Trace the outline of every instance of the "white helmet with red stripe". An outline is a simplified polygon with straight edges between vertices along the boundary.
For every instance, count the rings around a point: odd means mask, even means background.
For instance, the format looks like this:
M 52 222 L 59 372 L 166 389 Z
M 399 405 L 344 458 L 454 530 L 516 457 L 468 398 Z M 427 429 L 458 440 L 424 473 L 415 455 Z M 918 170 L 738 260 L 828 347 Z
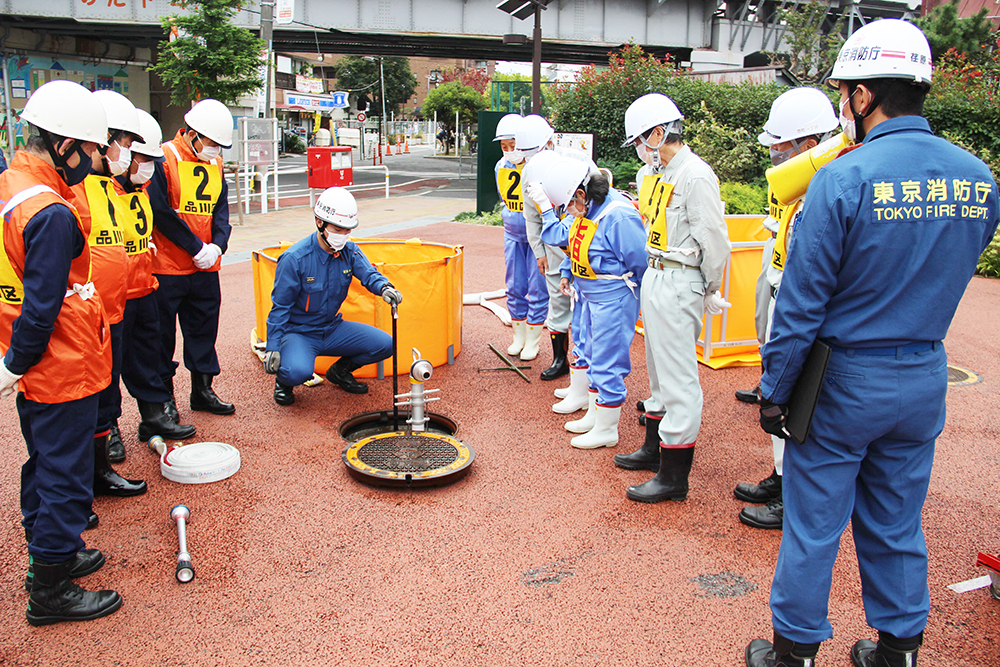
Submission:
M 890 78 L 908 79 L 918 84 L 930 84 L 932 79 L 931 50 L 926 37 L 916 25 L 900 19 L 880 19 L 863 26 L 848 38 L 841 49 L 829 79 L 833 81 Z

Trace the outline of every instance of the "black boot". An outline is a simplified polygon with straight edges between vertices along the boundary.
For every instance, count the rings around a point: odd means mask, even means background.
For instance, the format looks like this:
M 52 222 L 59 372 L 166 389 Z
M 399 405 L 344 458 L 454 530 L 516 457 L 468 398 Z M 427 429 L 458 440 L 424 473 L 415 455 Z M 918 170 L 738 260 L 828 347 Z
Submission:
M 86 549 L 77 553 L 74 558 L 69 561 L 67 573 L 69 578 L 74 579 L 88 575 L 97 571 L 105 564 L 106 560 L 103 554 L 98 549 Z M 32 585 L 34 577 L 34 563 L 33 559 L 29 557 L 29 565 L 28 572 L 25 579 L 25 589 L 30 593 L 32 589 Z
M 109 449 L 109 460 L 113 463 L 119 463 L 126 461 L 126 454 L 124 445 L 121 439 L 118 427 L 117 420 L 115 420 L 110 429 L 108 451 Z
M 140 495 L 146 493 L 148 487 L 144 481 L 126 479 L 117 474 L 113 469 L 107 455 L 107 445 L 108 439 L 107 435 L 94 437 L 95 466 L 93 487 L 95 496 L 106 496 L 127 497 Z
M 285 406 L 292 405 L 295 401 L 294 392 L 293 394 L 294 387 L 282 384 L 276 378 L 274 390 L 274 400 L 279 405 Z
M 756 639 L 747 646 L 745 652 L 746 667 L 814 667 L 815 660 L 820 644 L 797 644 L 781 636 L 775 630 L 773 643 L 763 639 Z
M 550 337 L 553 350 L 553 363 L 545 370 L 541 374 L 540 378 L 544 381 L 552 380 L 568 374 L 570 369 L 567 358 L 568 346 L 568 333 L 550 332 Z
M 744 502 L 759 504 L 764 504 L 776 498 L 781 498 L 782 481 L 782 477 L 774 469 L 770 476 L 761 481 L 756 485 L 744 483 L 738 484 L 734 491 L 735 497 Z
M 688 491 L 688 476 L 692 467 L 694 447 L 677 448 L 661 447 L 659 453 L 659 468 L 655 477 L 646 483 L 628 487 L 627 492 L 627 497 L 632 500 L 640 502 L 653 503 L 669 500 L 685 501 Z
M 662 419 L 652 418 L 647 418 L 645 426 L 645 440 L 638 450 L 628 455 L 619 454 L 614 456 L 613 460 L 615 465 L 621 468 L 629 470 L 649 470 L 655 472 L 659 470 L 660 457 L 659 450 L 660 441 L 658 431 Z
M 146 442 L 155 434 L 165 439 L 182 440 L 193 437 L 196 433 L 196 428 L 192 425 L 181 425 L 170 419 L 167 413 L 168 409 L 167 404 L 137 400 L 141 420 L 138 429 L 139 441 Z
M 88 518 L 88 522 L 85 530 L 91 530 L 95 528 L 99 525 L 99 518 L 97 514 L 92 511 Z
M 922 633 L 916 637 L 902 638 L 880 631 L 878 643 L 867 640 L 861 640 L 855 643 L 850 652 L 851 658 L 855 667 L 916 667 L 918 650 L 922 642 Z
M 191 372 L 192 389 L 190 402 L 191 410 L 208 412 L 219 415 L 226 415 L 235 413 L 235 408 L 233 404 L 221 401 L 212 389 L 212 381 L 214 376 L 210 374 Z
M 735 393 L 736 399 L 742 402 L 750 404 L 758 404 L 760 400 L 760 385 L 758 384 L 753 390 L 737 390 Z
M 326 374 L 326 379 L 349 393 L 356 394 L 366 394 L 369 390 L 367 385 L 355 379 L 351 372 L 361 367 L 345 357 L 341 357 L 335 363 L 331 365 Z
M 753 527 L 763 529 L 773 529 L 780 530 L 783 526 L 783 503 L 780 496 L 768 502 L 766 506 L 753 506 L 744 508 L 740 513 L 738 517 L 741 523 Z
M 164 411 L 167 418 L 175 424 L 179 424 L 179 414 L 174 396 L 173 378 L 172 376 L 164 380 L 164 384 L 170 395 L 169 400 L 164 405 Z
M 27 621 L 34 626 L 47 625 L 64 621 L 79 621 L 92 620 L 111 614 L 120 608 L 123 599 L 116 591 L 106 590 L 90 592 L 73 583 L 69 575 L 69 568 L 75 559 L 71 559 L 65 562 L 54 564 L 37 561 L 33 562 L 34 578 L 26 615 Z

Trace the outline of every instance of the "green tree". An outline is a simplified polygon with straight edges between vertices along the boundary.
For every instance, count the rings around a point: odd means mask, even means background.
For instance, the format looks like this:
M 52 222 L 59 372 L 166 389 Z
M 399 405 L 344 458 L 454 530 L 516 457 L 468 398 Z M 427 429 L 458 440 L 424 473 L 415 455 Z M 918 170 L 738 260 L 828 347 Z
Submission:
M 785 62 L 793 75 L 806 85 L 821 84 L 832 68 L 835 62 L 844 39 L 841 35 L 843 16 L 838 17 L 832 24 L 828 16 L 830 11 L 825 0 L 812 0 L 798 8 L 781 10 L 781 19 L 787 27 L 783 40 L 787 50 L 772 55 L 773 59 Z
M 449 133 L 455 129 L 455 118 L 457 112 L 460 123 L 473 123 L 477 121 L 479 111 L 487 109 L 489 105 L 485 96 L 474 89 L 463 85 L 457 81 L 451 81 L 438 86 L 428 94 L 423 105 L 422 111 L 425 117 L 432 117 L 437 112 L 438 120 Z
M 931 47 L 932 57 L 936 61 L 950 49 L 954 48 L 956 52 L 964 54 L 974 63 L 981 63 L 988 58 L 995 44 L 996 36 L 991 23 L 987 18 L 988 11 L 985 7 L 971 17 L 961 19 L 958 15 L 958 0 L 951 0 L 951 2 L 939 5 L 925 16 L 920 18 L 916 22 L 926 36 Z
M 490 96 L 491 110 L 518 113 L 522 115 L 531 114 L 532 90 L 532 81 L 530 76 L 517 73 L 494 73 L 489 90 L 485 91 Z M 553 86 L 559 85 L 553 82 L 541 81 L 541 115 L 547 117 L 550 112 Z
M 264 62 L 260 54 L 266 45 L 248 30 L 232 25 L 232 18 L 246 2 L 245 0 L 188 0 L 187 6 L 193 10 L 190 15 L 165 17 L 162 22 L 167 32 L 177 35 L 175 40 L 160 42 L 158 62 L 151 70 L 157 74 L 171 91 L 171 99 L 174 104 L 186 106 L 192 101 L 203 98 L 213 98 L 230 105 L 235 104 L 240 98 L 261 88 L 264 84 L 259 72 Z
M 379 57 L 368 60 L 361 56 L 345 56 L 332 68 L 339 90 L 358 91 L 367 96 L 372 103 L 367 115 L 374 116 L 382 116 L 382 87 L 380 83 L 380 66 Z M 398 111 L 399 107 L 412 97 L 417 87 L 417 80 L 410 69 L 409 58 L 395 57 L 382 57 L 382 69 L 384 73 L 385 107 L 386 114 L 390 115 Z

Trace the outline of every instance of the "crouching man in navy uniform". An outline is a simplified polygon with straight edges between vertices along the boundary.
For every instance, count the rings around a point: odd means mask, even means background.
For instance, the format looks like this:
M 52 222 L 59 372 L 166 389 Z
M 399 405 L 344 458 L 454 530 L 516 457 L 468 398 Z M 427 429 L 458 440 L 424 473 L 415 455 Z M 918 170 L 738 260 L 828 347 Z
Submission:
M 745 651 L 748 667 L 813 667 L 820 643 L 833 635 L 827 615 L 833 568 L 847 522 L 852 522 L 866 621 L 878 634 L 878 643 L 862 638 L 850 651 L 854 667 L 915 667 L 929 610 L 928 559 L 921 521 L 937 439 L 945 423 L 947 360 L 942 342 L 980 256 L 999 223 L 997 187 L 985 163 L 933 134 L 921 111 L 931 80 L 931 51 L 918 27 L 900 20 L 882 19 L 860 28 L 844 44 L 830 79 L 840 91 L 841 122 L 859 146 L 819 170 L 811 182 L 801 218 L 797 223 L 775 307 L 771 338 L 763 348 L 761 425 L 769 433 L 782 436 L 785 408 L 811 347 L 820 339 L 833 350 L 807 439 L 785 448 L 784 529 L 770 597 L 774 642 L 757 639 Z
M 395 307 L 402 301 L 402 295 L 377 271 L 355 243 L 349 241 L 350 232 L 358 226 L 357 203 L 349 191 L 337 187 L 325 190 L 318 199 L 314 209 L 317 231 L 294 245 L 279 257 L 272 295 L 272 307 L 267 320 L 266 372 L 277 375 L 273 397 L 280 406 L 294 403 L 293 387 L 312 378 L 316 356 L 340 356 L 327 372 L 326 378 L 349 393 L 366 394 L 369 387 L 353 378 L 352 372 L 360 367 L 386 359 L 392 352 L 392 339 L 387 333 L 369 325 L 343 320 L 339 312 L 354 277 L 367 289 Z

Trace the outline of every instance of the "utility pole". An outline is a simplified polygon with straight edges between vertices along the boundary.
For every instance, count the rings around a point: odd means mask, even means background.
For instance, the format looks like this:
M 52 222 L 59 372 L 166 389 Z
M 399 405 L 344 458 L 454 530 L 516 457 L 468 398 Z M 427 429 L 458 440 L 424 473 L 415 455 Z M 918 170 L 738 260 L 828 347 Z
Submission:
M 273 12 L 275 4 L 274 0 L 262 0 L 260 7 L 261 25 L 261 37 L 266 45 L 266 70 L 264 86 L 265 88 L 265 101 L 264 118 L 272 118 L 271 84 L 271 66 L 273 58 L 272 53 L 273 39 L 272 41 L 273 25 Z
M 542 5 L 535 5 L 534 12 L 533 47 L 532 76 L 532 114 L 541 115 L 541 87 L 540 83 L 541 77 L 541 64 L 542 42 L 541 17 Z

